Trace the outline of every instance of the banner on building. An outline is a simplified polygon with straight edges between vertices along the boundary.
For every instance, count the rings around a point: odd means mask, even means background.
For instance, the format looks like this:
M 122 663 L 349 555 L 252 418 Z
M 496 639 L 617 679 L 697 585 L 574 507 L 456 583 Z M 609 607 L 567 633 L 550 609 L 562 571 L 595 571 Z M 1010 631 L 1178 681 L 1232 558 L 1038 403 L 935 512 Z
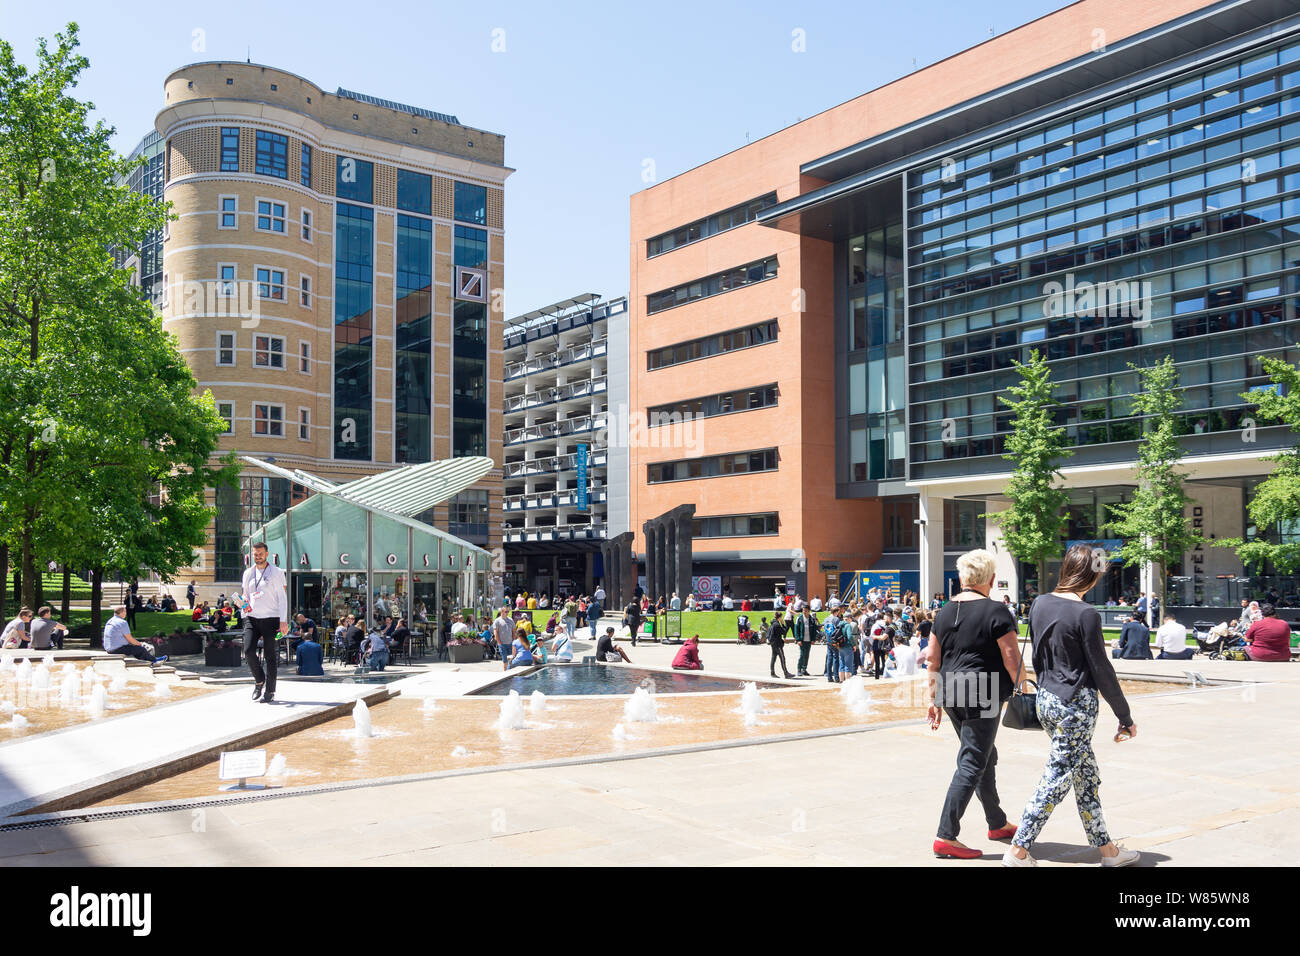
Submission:
M 589 455 L 589 444 L 581 443 L 576 446 L 577 480 L 578 485 L 577 492 L 577 510 L 584 513 L 589 511 L 588 473 Z
M 702 576 L 692 576 L 691 583 L 692 590 L 698 598 L 711 600 L 721 596 L 721 576 Z

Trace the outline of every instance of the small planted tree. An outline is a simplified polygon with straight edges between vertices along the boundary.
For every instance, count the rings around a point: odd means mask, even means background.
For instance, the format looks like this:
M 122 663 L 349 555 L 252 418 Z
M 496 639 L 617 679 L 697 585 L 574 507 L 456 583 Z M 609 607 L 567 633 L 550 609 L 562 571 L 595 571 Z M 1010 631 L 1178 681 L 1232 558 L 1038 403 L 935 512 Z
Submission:
M 1064 430 L 1054 425 L 1053 416 L 1054 402 L 1049 367 L 1038 350 L 1033 350 L 1027 363 L 1014 363 L 1021 382 L 1009 387 L 1010 397 L 999 395 L 999 401 L 1013 412 L 1012 433 L 1008 436 L 1004 456 L 1016 466 L 1005 491 L 1012 504 L 1007 510 L 982 516 L 999 522 L 1008 549 L 1018 560 L 1036 565 L 1040 593 L 1045 587 L 1047 558 L 1059 553 L 1067 526 L 1068 493 L 1058 486 L 1060 462 L 1072 455 Z
M 1133 411 L 1143 417 L 1144 434 L 1138 453 L 1138 486 L 1131 501 L 1111 507 L 1108 528 L 1124 541 L 1118 553 L 1126 566 L 1132 567 L 1150 563 L 1158 569 L 1159 575 L 1153 589 L 1164 607 L 1168 566 L 1201 541 L 1201 533 L 1188 525 L 1186 512 L 1190 499 L 1184 488 L 1185 475 L 1178 466 L 1184 452 L 1178 438 L 1179 426 L 1177 415 L 1181 401 L 1177 391 L 1178 379 L 1176 366 L 1169 355 L 1158 364 L 1145 369 L 1129 364 L 1139 374 L 1140 390 L 1133 400 Z
M 1300 540 L 1282 541 L 1279 532 L 1282 528 L 1300 531 L 1300 445 L 1267 459 L 1276 463 L 1276 470 L 1259 485 L 1246 509 L 1258 533 L 1252 539 L 1220 539 L 1216 545 L 1233 548 L 1245 566 L 1261 567 L 1267 562 L 1272 564 L 1278 573 L 1290 573 L 1300 569 Z M 1263 357 L 1261 363 L 1270 376 L 1274 387 L 1256 389 L 1243 394 L 1244 398 L 1257 403 L 1259 418 L 1286 424 L 1295 432 L 1300 433 L 1300 368 L 1280 359 Z M 1253 422 L 1245 434 L 1253 435 Z

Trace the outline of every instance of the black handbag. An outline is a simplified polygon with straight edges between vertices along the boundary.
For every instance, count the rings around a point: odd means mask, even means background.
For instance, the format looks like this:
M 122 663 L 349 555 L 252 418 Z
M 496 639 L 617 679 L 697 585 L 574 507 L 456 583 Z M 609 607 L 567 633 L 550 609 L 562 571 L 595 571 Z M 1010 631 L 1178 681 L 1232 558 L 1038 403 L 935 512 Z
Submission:
M 1002 726 L 1015 730 L 1043 729 L 1037 714 L 1037 692 L 1038 686 L 1035 681 L 1028 680 L 1035 690 L 1031 693 L 1021 693 L 1021 677 L 1024 671 L 1024 649 L 1032 638 L 1032 626 L 1030 634 L 1021 645 L 1021 659 L 1011 697 L 1009 698 L 1002 720 Z

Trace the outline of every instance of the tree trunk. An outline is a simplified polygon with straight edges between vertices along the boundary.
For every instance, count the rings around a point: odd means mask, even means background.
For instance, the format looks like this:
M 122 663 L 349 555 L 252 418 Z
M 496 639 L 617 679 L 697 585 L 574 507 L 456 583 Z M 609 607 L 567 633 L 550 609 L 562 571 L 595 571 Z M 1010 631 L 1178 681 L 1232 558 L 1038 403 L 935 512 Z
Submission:
M 21 572 L 22 576 L 20 605 L 35 610 L 36 604 L 36 563 L 33 544 L 34 533 L 33 529 L 34 523 L 29 508 L 21 535 Z
M 33 557 L 33 564 L 35 571 L 34 580 L 33 610 L 45 605 L 44 580 L 44 572 L 39 558 Z
M 0 620 L 8 620 L 7 609 L 9 590 L 8 584 L 9 574 L 9 547 L 3 544 L 0 548 Z
M 70 567 L 65 563 L 63 567 L 62 574 L 61 613 L 60 618 L 66 624 L 70 618 L 70 593 L 71 589 L 70 580 Z
M 93 645 L 96 635 L 101 633 L 102 623 L 102 608 L 103 590 L 102 579 L 103 573 L 100 567 L 91 568 L 91 619 L 92 631 L 91 640 Z

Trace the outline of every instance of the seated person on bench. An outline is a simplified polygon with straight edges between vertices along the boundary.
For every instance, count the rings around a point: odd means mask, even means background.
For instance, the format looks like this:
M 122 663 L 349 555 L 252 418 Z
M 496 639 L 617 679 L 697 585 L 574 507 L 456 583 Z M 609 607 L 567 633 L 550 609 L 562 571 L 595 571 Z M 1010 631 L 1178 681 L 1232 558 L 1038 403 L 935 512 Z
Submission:
M 1287 622 L 1277 617 L 1274 605 L 1270 603 L 1264 603 L 1261 607 L 1261 617 L 1250 626 L 1245 635 L 1247 646 L 1244 650 L 1237 653 L 1246 655 L 1242 659 L 1263 662 L 1290 662 L 1290 627 Z
M 156 664 L 167 660 L 166 655 L 155 659 L 150 648 L 133 637 L 126 619 L 127 609 L 126 605 L 115 605 L 113 609 L 113 615 L 106 624 L 103 631 L 103 648 L 105 652 L 119 654 Z
M 1187 631 L 1186 627 L 1178 623 L 1173 615 L 1167 613 L 1164 617 L 1164 622 L 1156 633 L 1156 643 L 1161 649 L 1157 659 L 1188 660 L 1192 658 L 1195 650 L 1186 646 Z
M 1130 619 L 1123 626 L 1118 644 L 1112 651 L 1112 657 L 1118 659 L 1152 659 L 1149 630 L 1142 620 L 1141 612 L 1134 611 Z

